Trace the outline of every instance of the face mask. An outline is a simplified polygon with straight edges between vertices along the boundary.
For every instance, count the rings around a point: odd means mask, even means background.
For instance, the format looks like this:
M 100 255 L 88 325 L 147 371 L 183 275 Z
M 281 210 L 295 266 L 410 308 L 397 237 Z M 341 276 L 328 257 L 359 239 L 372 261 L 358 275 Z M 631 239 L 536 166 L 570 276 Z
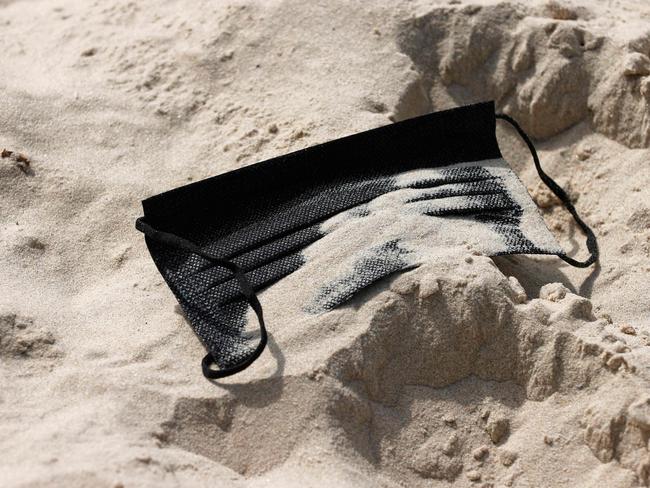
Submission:
M 460 248 L 488 256 L 519 254 L 554 254 L 573 266 L 586 267 L 597 261 L 598 249 L 594 233 L 580 218 L 566 193 L 543 171 L 533 145 L 521 128 L 508 115 L 495 115 L 493 103 L 484 103 L 426 115 L 322 144 L 181 187 L 143 201 L 144 216 L 136 221 L 136 228 L 144 233 L 151 257 L 178 300 L 198 337 L 209 351 L 202 364 L 205 377 L 220 378 L 246 369 L 263 351 L 268 338 L 257 292 L 312 264 L 320 277 L 309 290 L 295 291 L 303 314 L 322 314 L 348 302 L 356 293 L 392 273 L 411 269 L 429 260 L 433 250 Z M 494 133 L 497 117 L 511 124 L 528 145 L 540 178 L 561 201 L 585 233 L 590 257 L 582 262 L 566 256 L 546 226 L 522 183 L 502 158 Z M 247 332 L 249 305 L 258 319 L 259 336 Z

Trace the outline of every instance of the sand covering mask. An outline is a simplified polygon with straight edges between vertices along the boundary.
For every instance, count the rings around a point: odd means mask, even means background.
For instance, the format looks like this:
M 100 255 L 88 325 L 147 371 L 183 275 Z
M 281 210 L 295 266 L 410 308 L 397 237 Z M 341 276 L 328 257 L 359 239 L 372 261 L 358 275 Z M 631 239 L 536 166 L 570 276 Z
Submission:
M 145 234 L 147 246 L 158 269 L 177 298 L 193 328 L 209 352 L 202 362 L 205 377 L 220 378 L 246 369 L 263 351 L 268 339 L 257 291 L 291 281 L 286 277 L 297 272 L 310 272 L 310 286 L 286 290 L 284 301 L 304 314 L 323 314 L 348 301 L 359 291 L 395 272 L 411 269 L 427 261 L 435 248 L 461 249 L 490 256 L 513 254 L 555 254 L 573 266 L 586 267 L 598 260 L 598 247 L 592 230 L 581 220 L 567 195 L 542 169 L 532 143 L 515 121 L 506 115 L 495 115 L 494 103 L 483 103 L 430 114 L 349 136 L 193 183 L 144 200 L 144 217 L 137 219 L 136 228 Z M 495 133 L 497 117 L 508 122 L 516 129 L 531 151 L 540 178 L 563 203 L 585 233 L 590 257 L 584 262 L 567 257 L 546 226 L 522 183 L 501 156 Z M 249 305 L 258 320 L 249 320 Z

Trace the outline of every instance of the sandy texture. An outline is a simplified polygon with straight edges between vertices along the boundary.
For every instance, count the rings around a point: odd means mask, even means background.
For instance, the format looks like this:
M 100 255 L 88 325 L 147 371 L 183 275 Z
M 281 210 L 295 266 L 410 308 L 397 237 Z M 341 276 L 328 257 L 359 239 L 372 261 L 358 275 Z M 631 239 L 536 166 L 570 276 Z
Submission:
M 7 148 L 0 160 L 0 480 L 1 486 L 280 486 L 629 487 L 650 485 L 650 168 L 650 7 L 645 0 L 564 2 L 427 1 L 327 2 L 60 1 L 4 1 L 0 1 L 0 148 Z M 460 251 L 434 255 L 429 263 L 367 289 L 346 306 L 296 323 L 271 288 L 261 295 L 272 336 L 268 351 L 247 372 L 215 385 L 203 379 L 198 365 L 203 351 L 156 270 L 132 222 L 141 214 L 140 199 L 182 184 L 315 143 L 423 113 L 492 98 L 535 137 L 546 169 L 566 188 L 599 237 L 602 259 L 597 269 L 573 270 L 557 258 L 523 257 L 492 259 Z M 525 184 L 558 238 L 568 252 L 584 256 L 583 238 L 551 194 L 539 184 L 526 148 L 508 127 L 497 128 L 503 153 Z M 310 286 L 310 275 L 299 272 L 287 278 L 295 290 Z

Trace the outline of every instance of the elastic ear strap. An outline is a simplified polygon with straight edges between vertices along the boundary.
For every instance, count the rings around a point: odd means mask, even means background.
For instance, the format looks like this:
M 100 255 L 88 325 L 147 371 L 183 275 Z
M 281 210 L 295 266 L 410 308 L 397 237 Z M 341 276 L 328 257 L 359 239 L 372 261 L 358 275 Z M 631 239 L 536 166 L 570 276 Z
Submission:
M 591 228 L 581 219 L 566 192 L 549 176 L 542 169 L 538 155 L 532 142 L 528 136 L 515 120 L 505 114 L 496 114 L 496 118 L 501 119 L 509 123 L 514 128 L 527 145 L 533 158 L 536 169 L 540 178 L 553 193 L 558 197 L 587 237 L 586 245 L 591 257 L 584 261 L 578 261 L 564 254 L 557 255 L 570 265 L 583 268 L 589 266 L 597 261 L 599 256 L 599 250 L 596 237 Z
M 210 353 L 205 356 L 202 361 L 202 369 L 205 377 L 211 379 L 221 378 L 235 374 L 247 368 L 261 355 L 267 344 L 268 338 L 263 316 L 263 310 L 252 286 L 241 267 L 231 261 L 218 258 L 205 251 L 193 242 L 174 234 L 157 230 L 145 222 L 142 218 L 137 218 L 135 228 L 142 232 L 148 237 L 160 243 L 196 254 L 219 266 L 226 268 L 232 272 L 239 285 L 240 290 L 255 313 L 259 322 L 260 336 L 260 341 L 253 353 L 240 363 L 228 368 L 215 370 L 211 367 L 216 361 Z

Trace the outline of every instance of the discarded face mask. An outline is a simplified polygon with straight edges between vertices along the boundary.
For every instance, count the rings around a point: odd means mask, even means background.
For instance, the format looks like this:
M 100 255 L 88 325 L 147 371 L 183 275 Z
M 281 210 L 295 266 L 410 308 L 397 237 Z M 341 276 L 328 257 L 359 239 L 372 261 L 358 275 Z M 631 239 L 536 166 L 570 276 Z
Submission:
M 590 228 L 581 220 L 567 195 L 542 169 L 532 143 L 516 122 L 506 115 L 494 114 L 494 103 L 483 103 L 426 115 L 325 143 L 184 186 L 142 201 L 145 215 L 137 220 L 136 228 L 144 233 L 153 260 L 179 302 L 197 335 L 209 352 L 202 362 L 204 376 L 212 379 L 227 376 L 245 369 L 262 353 L 268 338 L 257 293 L 317 260 L 318 275 L 327 277 L 300 293 L 302 314 L 321 314 L 343 304 L 361 290 L 395 272 L 411 269 L 427 261 L 431 248 L 461 248 L 489 256 L 516 254 L 555 254 L 573 266 L 586 267 L 598 260 L 597 240 Z M 494 134 L 497 117 L 511 124 L 528 145 L 540 178 L 561 201 L 585 233 L 590 257 L 582 262 L 566 256 L 546 226 L 524 186 L 502 157 Z M 257 317 L 260 335 L 249 334 L 248 305 Z

